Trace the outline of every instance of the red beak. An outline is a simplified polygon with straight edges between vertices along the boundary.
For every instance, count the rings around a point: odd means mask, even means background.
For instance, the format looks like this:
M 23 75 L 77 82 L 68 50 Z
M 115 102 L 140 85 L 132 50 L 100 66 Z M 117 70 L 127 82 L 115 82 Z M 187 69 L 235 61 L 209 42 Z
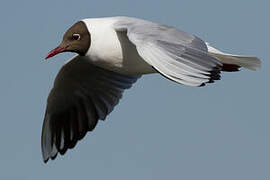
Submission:
M 58 47 L 49 52 L 49 53 L 45 59 L 51 58 L 52 57 L 58 54 L 66 51 L 66 46 L 65 48 L 58 46 Z

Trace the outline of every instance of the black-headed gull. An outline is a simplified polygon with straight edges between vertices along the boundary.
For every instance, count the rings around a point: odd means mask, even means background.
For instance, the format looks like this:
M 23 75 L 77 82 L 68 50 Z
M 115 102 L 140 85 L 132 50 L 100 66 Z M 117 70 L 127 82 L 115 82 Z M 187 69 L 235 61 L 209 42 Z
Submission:
M 55 80 L 54 85 L 49 95 L 47 102 L 47 106 L 43 124 L 41 141 L 43 158 L 44 162 L 55 158 L 58 153 L 63 154 L 69 149 L 73 148 L 79 140 L 83 138 L 88 131 L 92 131 L 99 120 L 104 120 L 118 102 L 121 97 L 124 90 L 130 88 L 132 85 L 141 75 L 151 73 L 159 73 L 171 80 L 181 84 L 192 86 L 202 86 L 215 80 L 220 79 L 220 71 L 238 71 L 240 67 L 255 70 L 260 67 L 260 60 L 255 57 L 240 56 L 227 54 L 221 52 L 195 36 L 184 32 L 172 27 L 136 18 L 122 17 L 109 17 L 107 18 L 92 18 L 79 21 L 67 30 L 60 45 L 49 53 L 46 59 L 62 52 L 74 52 L 78 54 L 70 60 L 62 67 Z

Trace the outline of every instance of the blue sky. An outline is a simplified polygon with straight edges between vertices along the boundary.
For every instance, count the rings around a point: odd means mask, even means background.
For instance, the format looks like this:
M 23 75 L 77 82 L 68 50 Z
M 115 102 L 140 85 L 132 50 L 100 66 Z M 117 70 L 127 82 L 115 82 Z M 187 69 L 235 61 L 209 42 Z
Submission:
M 0 11 L 1 26 L 0 30 L 1 40 L 0 80 L 1 84 L 0 119 L 0 179 L 63 179 L 67 180 L 76 178 L 87 179 L 150 179 L 221 180 L 258 179 L 262 180 L 270 178 L 270 147 L 269 94 L 270 90 L 269 75 L 269 34 L 270 30 L 269 17 L 269 1 L 264 0 L 252 1 L 239 0 L 215 1 L 176 0 L 172 1 L 139 0 L 135 1 L 123 0 L 107 1 L 103 0 L 67 1 L 62 0 L 56 1 L 17 1 L 12 0 L 1 2 Z M 157 74 L 144 76 L 131 89 L 126 91 L 120 103 L 104 122 L 100 122 L 93 133 L 89 133 L 75 148 L 64 156 L 46 164 L 42 162 L 40 143 L 41 128 L 46 104 L 46 99 L 57 72 L 64 62 L 74 54 L 68 53 L 59 55 L 45 62 L 44 58 L 50 50 L 58 45 L 66 29 L 82 18 L 122 15 L 142 18 L 173 26 L 196 35 L 220 49 L 234 54 L 257 55 L 262 61 L 262 69 L 257 72 L 245 70 L 235 73 L 222 73 L 222 80 L 202 88 L 187 87 L 171 82 Z

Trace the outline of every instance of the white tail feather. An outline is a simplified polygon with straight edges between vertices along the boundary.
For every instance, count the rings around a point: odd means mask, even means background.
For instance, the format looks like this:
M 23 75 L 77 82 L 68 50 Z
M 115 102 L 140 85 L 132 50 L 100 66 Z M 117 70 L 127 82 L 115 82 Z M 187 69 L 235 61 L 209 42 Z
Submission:
M 223 64 L 230 64 L 235 65 L 246 68 L 252 70 L 258 70 L 261 66 L 261 61 L 257 57 L 243 56 L 228 54 L 222 52 L 209 45 L 210 44 L 206 43 L 207 44 L 208 52 L 209 53 L 213 56 L 217 57 Z

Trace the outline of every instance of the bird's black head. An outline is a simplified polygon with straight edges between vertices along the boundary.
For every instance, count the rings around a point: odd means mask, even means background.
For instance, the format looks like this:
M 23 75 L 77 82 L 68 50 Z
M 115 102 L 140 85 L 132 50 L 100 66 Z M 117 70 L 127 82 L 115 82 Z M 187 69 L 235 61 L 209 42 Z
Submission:
M 63 39 L 60 45 L 56 48 L 51 51 L 46 58 L 47 59 L 56 55 L 57 54 L 64 52 L 73 52 L 77 53 L 82 56 L 86 54 L 90 46 L 91 42 L 91 37 L 87 27 L 84 22 L 80 21 L 76 23 L 71 27 L 67 30 L 63 37 Z

